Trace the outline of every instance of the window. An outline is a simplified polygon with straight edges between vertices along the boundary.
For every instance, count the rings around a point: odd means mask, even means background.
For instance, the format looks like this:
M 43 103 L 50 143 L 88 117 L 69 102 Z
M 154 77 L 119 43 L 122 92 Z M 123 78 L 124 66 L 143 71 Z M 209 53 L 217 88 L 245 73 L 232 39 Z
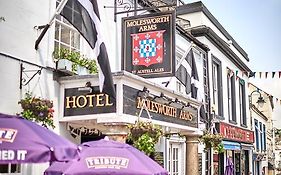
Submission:
M 259 122 L 259 129 L 260 143 L 260 147 L 261 149 L 259 150 L 263 151 L 264 149 L 264 144 L 265 140 L 264 142 L 263 132 L 264 134 L 262 124 L 263 123 Z
M 12 173 L 14 174 L 21 173 L 21 165 L 19 164 L 0 164 L 0 173 Z
M 266 149 L 266 142 L 267 144 L 266 139 L 266 127 L 264 123 L 263 125 L 263 141 L 264 139 L 263 146 L 264 144 L 263 148 L 265 148 L 262 150 L 266 151 L 267 147 Z
M 254 122 L 255 124 L 255 133 L 256 147 L 256 151 L 259 151 L 260 150 L 259 143 L 260 139 L 259 138 L 259 127 L 258 122 L 255 118 Z
M 241 122 L 241 126 L 245 126 L 245 127 L 247 126 L 246 115 L 246 101 L 245 94 L 246 96 L 245 91 L 245 81 L 240 79 L 239 84 L 239 109 Z
M 182 168 L 183 166 L 181 160 L 181 155 L 184 153 L 181 150 L 181 148 L 180 143 L 170 143 L 169 147 L 169 151 L 168 166 L 169 175 L 181 175 L 182 173 Z
M 217 115 L 222 118 L 223 118 L 223 103 L 222 92 L 223 94 L 222 87 L 222 72 L 221 63 L 216 57 L 212 56 L 212 70 L 213 88 L 213 104 L 215 108 L 216 114 Z
M 66 20 L 61 16 L 58 15 L 56 18 L 55 27 L 55 48 L 61 49 L 59 48 L 64 48 L 68 49 L 72 51 L 80 51 L 80 35 L 78 31 Z M 66 6 L 67 10 L 71 11 L 71 13 L 74 18 L 75 13 L 79 13 L 78 12 L 74 7 L 75 6 Z M 59 1 L 58 0 L 57 3 L 57 7 L 59 3 Z
M 229 121 L 235 122 L 235 124 L 237 120 L 236 117 L 236 106 L 235 89 L 235 77 L 233 73 L 234 72 L 229 72 L 227 76 L 227 87 L 228 103 L 228 111 Z

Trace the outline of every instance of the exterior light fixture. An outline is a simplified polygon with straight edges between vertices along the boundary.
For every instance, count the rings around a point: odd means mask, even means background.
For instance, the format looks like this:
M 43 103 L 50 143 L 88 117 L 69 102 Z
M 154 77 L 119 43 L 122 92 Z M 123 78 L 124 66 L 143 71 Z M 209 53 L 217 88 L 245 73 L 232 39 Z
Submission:
M 255 92 L 259 93 L 259 96 L 257 101 L 256 102 L 261 109 L 265 103 L 266 103 L 263 97 L 262 96 L 260 91 L 259 90 L 258 88 L 257 90 L 256 90 L 252 92 L 251 93 L 249 96 L 250 104 L 250 105 L 254 105 L 252 103 L 252 94 L 255 93 Z

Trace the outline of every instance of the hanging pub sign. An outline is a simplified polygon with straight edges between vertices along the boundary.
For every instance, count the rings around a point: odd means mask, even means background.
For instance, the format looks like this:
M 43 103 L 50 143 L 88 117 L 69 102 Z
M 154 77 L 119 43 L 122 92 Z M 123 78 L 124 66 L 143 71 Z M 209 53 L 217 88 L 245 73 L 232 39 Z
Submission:
M 122 19 L 122 69 L 145 78 L 150 78 L 159 77 L 170 76 L 174 75 L 175 56 L 175 17 L 174 12 L 167 12 L 165 13 L 158 13 L 150 14 L 139 16 L 135 16 Z
M 250 130 L 243 129 L 235 126 L 230 125 L 226 123 L 220 122 L 221 123 L 216 123 L 216 127 L 219 132 L 224 138 L 225 139 L 233 141 L 237 141 L 247 143 L 254 143 L 254 132 Z
M 95 87 L 87 87 L 73 88 L 65 89 L 64 92 L 64 116 L 68 116 L 85 115 L 93 114 L 108 113 L 112 113 L 116 112 L 116 100 L 108 95 L 109 94 L 102 93 L 99 91 L 99 87 L 97 86 L 93 86 Z

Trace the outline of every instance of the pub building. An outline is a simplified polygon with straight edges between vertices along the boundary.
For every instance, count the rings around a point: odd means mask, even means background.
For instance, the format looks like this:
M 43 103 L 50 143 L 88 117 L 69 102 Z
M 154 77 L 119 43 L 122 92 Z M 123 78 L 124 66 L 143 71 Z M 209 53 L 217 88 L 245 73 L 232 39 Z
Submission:
M 254 141 L 254 132 L 251 130 L 246 129 L 235 126 L 228 123 L 220 122 L 221 123 L 216 123 L 215 125 L 217 132 L 223 136 L 223 140 L 224 152 L 219 154 L 214 152 L 213 156 L 213 160 L 214 170 L 220 174 L 224 174 L 224 173 L 229 165 L 230 167 L 232 163 L 236 174 L 245 174 L 249 172 L 251 172 L 252 169 L 251 164 L 253 155 L 254 145 L 253 147 Z
M 116 99 L 113 98 L 106 94 L 100 93 L 98 85 L 98 77 L 95 75 L 76 76 L 62 77 L 58 80 L 60 84 L 60 129 L 65 136 L 75 142 L 80 143 L 91 140 L 97 140 L 104 137 L 105 135 L 114 140 L 125 142 L 128 131 L 127 124 L 133 124 L 139 119 L 145 121 L 150 121 L 154 124 L 160 125 L 164 132 L 169 134 L 169 137 L 162 137 L 157 146 L 156 151 L 158 156 L 157 161 L 169 171 L 169 167 L 177 167 L 179 174 L 184 174 L 189 171 L 194 171 L 194 167 L 199 167 L 198 161 L 193 161 L 198 159 L 198 136 L 203 133 L 198 127 L 198 108 L 201 104 L 197 101 L 187 96 L 168 89 L 156 83 L 125 71 L 121 71 L 113 74 L 113 79 L 116 92 Z M 145 103 L 146 108 L 143 108 Z

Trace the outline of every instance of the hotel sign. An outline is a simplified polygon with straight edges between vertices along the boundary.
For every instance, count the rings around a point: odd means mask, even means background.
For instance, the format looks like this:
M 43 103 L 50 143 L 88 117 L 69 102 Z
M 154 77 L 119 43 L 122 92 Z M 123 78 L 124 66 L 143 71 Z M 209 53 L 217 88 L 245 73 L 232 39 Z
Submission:
M 230 140 L 242 142 L 247 143 L 254 143 L 254 132 L 249 130 L 244 129 L 234 126 L 221 122 L 219 123 L 217 123 L 217 125 L 219 132 L 225 139 Z
M 73 88 L 65 89 L 64 104 L 64 116 L 86 115 L 91 114 L 108 113 L 112 113 L 116 112 L 116 100 L 112 98 L 107 94 L 103 93 L 100 93 L 98 85 L 94 87 L 90 87 L 91 91 L 92 92 L 88 92 L 84 90 L 81 91 L 82 88 Z
M 165 12 L 167 13 L 147 14 L 149 15 L 136 16 L 127 18 L 123 18 L 122 25 L 122 69 L 127 71 L 141 76 L 147 78 L 153 77 L 157 77 L 170 76 L 174 74 L 174 67 L 175 37 L 175 16 L 173 12 Z
M 152 119 L 162 121 L 193 127 L 198 127 L 198 118 L 197 109 L 194 108 L 190 106 L 191 107 L 184 107 L 182 110 L 182 107 L 175 107 L 171 104 L 161 103 L 163 102 L 158 102 L 153 99 L 149 98 L 143 98 L 137 95 L 139 90 L 125 85 L 123 87 L 123 113 L 125 114 L 134 115 L 139 114 L 142 108 L 143 108 L 142 112 L 140 117 L 147 118 L 148 118 L 148 111 L 152 118 Z M 146 106 L 147 110 L 147 111 L 145 110 L 144 105 Z

